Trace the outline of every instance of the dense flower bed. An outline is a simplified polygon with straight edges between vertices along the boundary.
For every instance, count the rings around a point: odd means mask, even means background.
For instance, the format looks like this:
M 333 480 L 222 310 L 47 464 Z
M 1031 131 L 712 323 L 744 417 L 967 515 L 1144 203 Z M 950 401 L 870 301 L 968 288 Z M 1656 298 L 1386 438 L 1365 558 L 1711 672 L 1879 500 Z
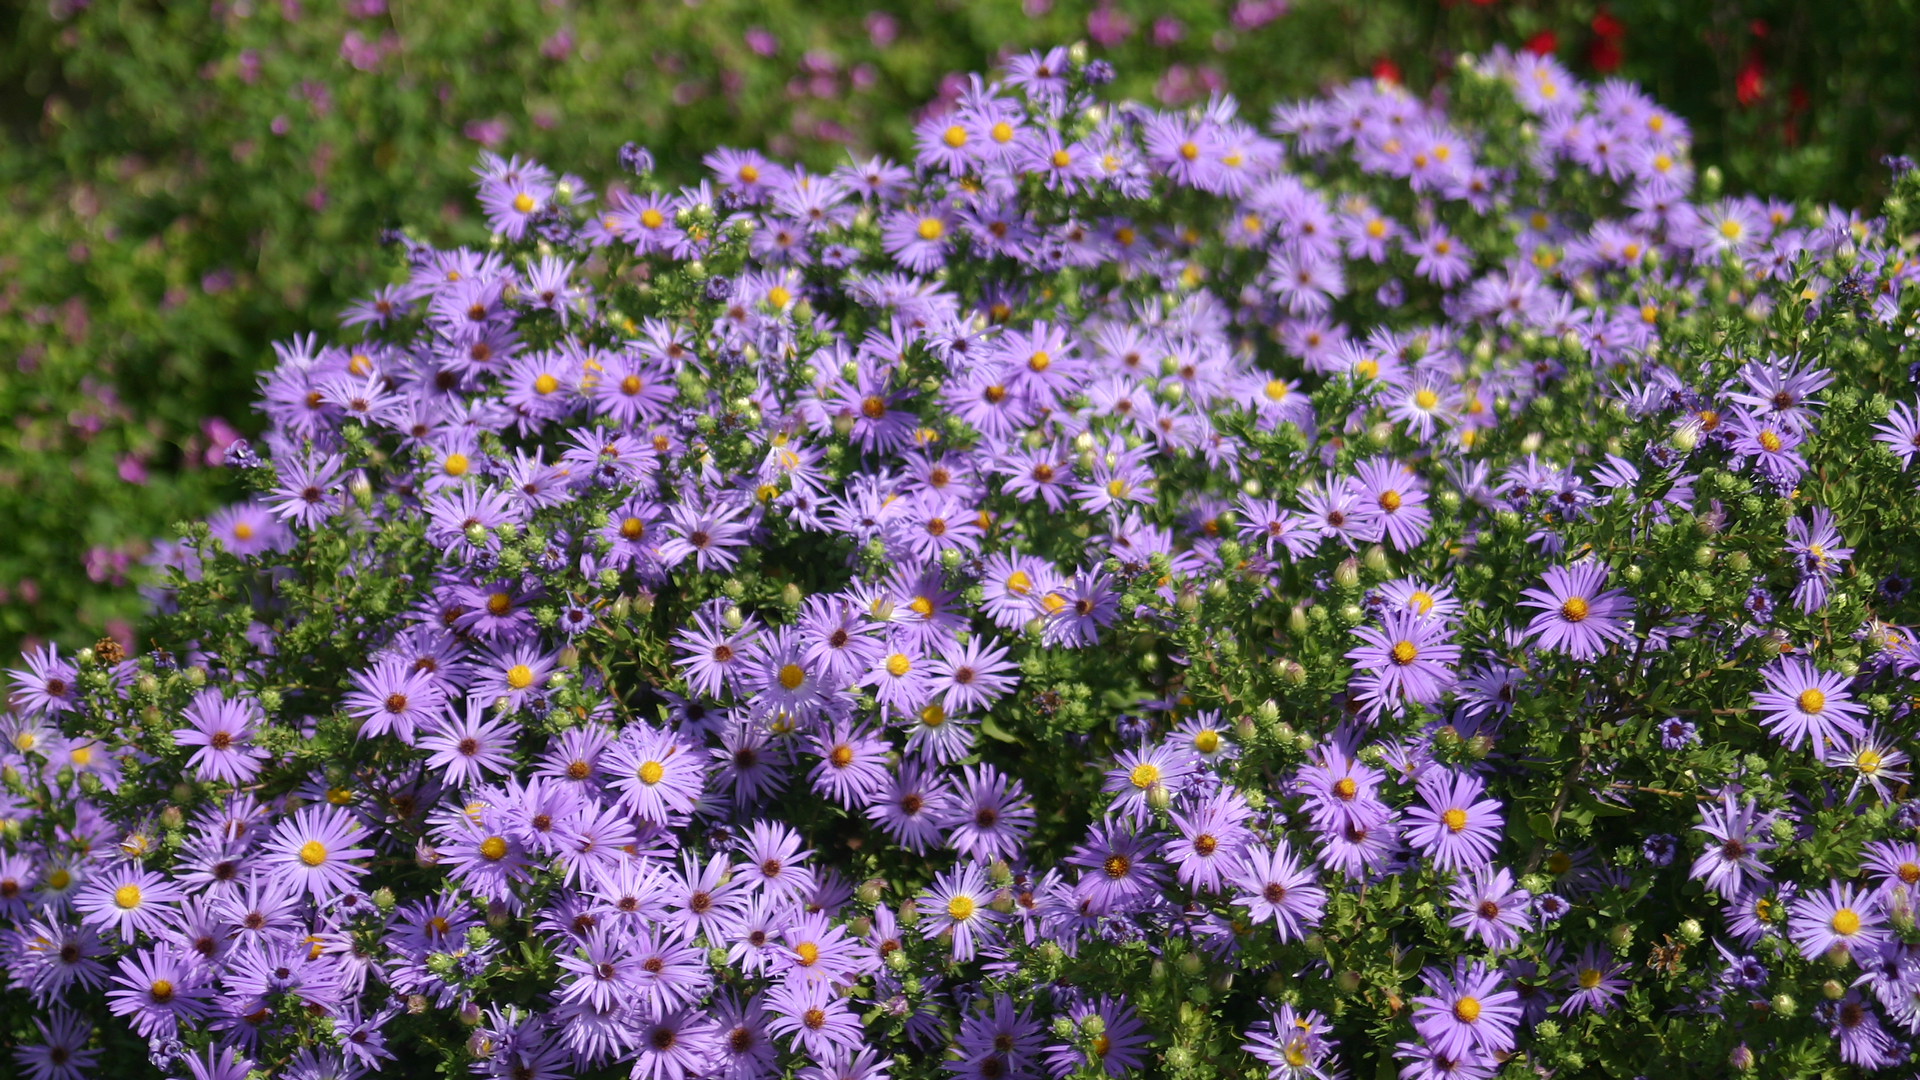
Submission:
M 257 492 L 167 545 L 151 652 L 34 650 L 14 673 L 0 901 L 16 1060 L 34 1078 L 130 1072 L 137 1041 L 166 1075 L 320 1077 L 419 1067 L 506 1077 L 1273 1076 L 1477 1077 L 1707 1065 L 1779 1075 L 1906 1063 L 1920 1018 L 1918 809 L 1905 800 L 1913 694 L 1911 461 L 1920 443 L 1902 352 L 1912 329 L 1909 176 L 1884 221 L 1777 202 L 1717 198 L 1689 164 L 1686 125 L 1625 83 L 1585 86 L 1549 59 L 1503 53 L 1462 63 L 1448 107 L 1360 82 L 1256 121 L 1223 96 L 1182 112 L 1102 100 L 1108 66 L 1057 50 L 1021 57 L 920 124 L 914 165 L 858 159 L 829 174 L 718 150 L 707 183 L 664 191 L 640 147 L 623 153 L 635 182 L 597 193 L 534 162 L 486 156 L 477 172 L 493 246 L 439 251 L 400 236 L 412 276 L 351 310 L 359 345 L 288 341 L 261 386 L 268 434 L 225 455 Z

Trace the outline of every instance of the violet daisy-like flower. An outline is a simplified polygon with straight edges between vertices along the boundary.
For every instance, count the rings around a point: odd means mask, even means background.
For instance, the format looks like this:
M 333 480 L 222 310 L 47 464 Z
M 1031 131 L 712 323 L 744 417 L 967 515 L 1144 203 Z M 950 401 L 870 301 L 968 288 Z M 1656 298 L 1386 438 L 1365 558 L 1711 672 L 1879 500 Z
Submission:
M 208 970 L 198 957 L 184 957 L 163 946 L 134 952 L 122 958 L 107 995 L 110 1013 L 126 1017 L 136 1034 L 146 1038 L 174 1036 L 181 1021 L 196 1021 L 208 1016 Z
M 814 872 L 804 861 L 814 852 L 800 848 L 803 842 L 797 833 L 783 825 L 758 820 L 749 829 L 738 850 L 742 860 L 738 867 L 740 877 L 745 884 L 770 894 L 789 897 L 798 897 L 810 891 L 814 883 Z
M 74 709 L 78 699 L 78 669 L 70 663 L 60 659 L 56 647 L 50 644 L 23 652 L 26 669 L 9 669 L 7 673 L 12 684 L 11 701 L 24 716 L 53 715 Z
M 277 825 L 261 854 L 262 863 L 275 877 L 321 901 L 352 888 L 366 869 L 352 861 L 376 855 L 373 849 L 352 846 L 358 841 L 363 828 L 355 816 L 340 807 L 312 805 L 303 807 Z
M 1020 780 L 1011 780 L 991 765 L 970 765 L 965 768 L 949 811 L 945 818 L 948 845 L 963 856 L 985 862 L 1018 857 L 1037 816 Z
M 998 925 L 1005 917 L 988 907 L 994 892 L 981 865 L 976 862 L 969 862 L 940 873 L 925 895 L 916 902 L 926 928 L 922 933 L 928 936 L 950 935 L 953 959 L 964 964 L 972 960 L 978 947 L 990 947 L 999 939 Z
M 1233 903 L 1246 909 L 1252 924 L 1272 921 L 1280 941 L 1300 940 L 1318 924 L 1325 909 L 1326 893 L 1317 883 L 1310 861 L 1304 865 L 1282 842 L 1272 850 L 1258 843 L 1245 849 L 1226 876 L 1227 881 L 1242 891 L 1233 896 Z
M 1761 884 L 1768 880 L 1769 868 L 1757 855 L 1774 847 L 1767 834 L 1775 814 L 1761 812 L 1756 801 L 1737 803 L 1732 795 L 1726 795 L 1720 807 L 1702 808 L 1703 823 L 1695 828 L 1710 837 L 1710 842 L 1693 863 L 1689 877 L 1705 880 L 1707 886 L 1726 897 L 1742 894 L 1748 880 Z
M 1792 751 L 1806 741 L 1818 752 L 1844 735 L 1859 739 L 1867 733 L 1861 721 L 1867 707 L 1854 701 L 1846 688 L 1851 679 L 1838 673 L 1821 671 L 1806 657 L 1784 655 L 1760 671 L 1765 688 L 1753 695 L 1752 704 L 1759 725 L 1777 737 Z
M 1176 877 L 1182 884 L 1199 891 L 1220 892 L 1228 875 L 1239 863 L 1239 856 L 1254 836 L 1244 823 L 1252 812 L 1243 799 L 1232 788 L 1225 788 L 1190 807 L 1173 811 L 1170 816 L 1178 835 L 1165 843 L 1164 854 L 1175 866 Z
M 1568 965 L 1564 972 L 1566 984 L 1570 992 L 1561 1005 L 1561 1014 L 1570 1016 L 1586 1010 L 1604 1014 L 1624 994 L 1629 984 L 1622 976 L 1630 970 L 1628 965 L 1615 963 L 1611 955 L 1599 946 L 1589 944 L 1578 959 Z
M 447 703 L 445 693 L 437 683 L 432 672 L 400 657 L 388 656 L 377 660 L 371 669 L 355 672 L 353 680 L 354 688 L 342 698 L 343 709 L 361 721 L 359 737 L 371 738 L 390 733 L 406 745 L 413 745 L 418 730 L 436 725 L 444 715 Z
M 258 705 L 249 699 L 229 700 L 219 690 L 209 687 L 197 692 L 183 713 L 191 727 L 172 731 L 175 742 L 180 745 L 198 747 L 187 761 L 188 768 L 204 780 L 221 781 L 238 785 L 254 777 L 269 754 L 250 742 L 255 724 L 265 720 Z
M 1626 621 L 1632 615 L 1632 602 L 1623 591 L 1604 588 L 1609 573 L 1604 565 L 1590 562 L 1550 569 L 1544 577 L 1543 588 L 1524 590 L 1521 606 L 1539 609 L 1525 630 L 1540 648 L 1566 653 L 1576 660 L 1592 660 L 1610 643 L 1625 640 L 1630 633 Z
M 1007 661 L 1008 652 L 993 639 L 975 635 L 964 645 L 944 645 L 935 659 L 929 662 L 929 692 L 941 697 L 942 704 L 950 715 L 984 709 L 1013 689 L 1019 682 L 1018 676 L 1008 674 L 1017 670 L 1017 665 Z
M 94 1030 L 92 1022 L 62 1007 L 43 1017 L 34 1016 L 34 1024 L 39 1033 L 39 1041 L 18 1045 L 13 1050 L 14 1059 L 30 1080 L 83 1080 L 93 1069 L 99 1051 L 86 1049 Z
M 1450 892 L 1450 900 L 1457 913 L 1448 924 L 1464 931 L 1469 939 L 1476 939 L 1496 953 L 1511 949 L 1519 944 L 1520 934 L 1529 927 L 1530 892 L 1514 885 L 1511 872 L 1504 868 L 1483 867 L 1457 880 Z
M 887 758 L 889 747 L 869 730 L 843 721 L 837 721 L 826 731 L 815 736 L 815 750 L 821 756 L 811 775 L 814 791 L 833 800 L 838 805 L 849 810 L 861 810 L 876 798 L 888 782 Z
M 770 1034 L 788 1038 L 793 1049 L 819 1060 L 841 1050 L 855 1050 L 863 1044 L 860 1022 L 828 980 L 802 980 L 785 981 L 767 993 L 764 1004 L 770 1015 L 765 1028 Z
M 701 508 L 682 503 L 671 508 L 670 537 L 659 546 L 659 557 L 664 565 L 672 567 L 691 559 L 699 572 L 731 569 L 739 560 L 733 549 L 745 546 L 748 526 L 737 521 L 740 511 L 735 507 L 716 506 Z
M 1413 997 L 1415 1030 L 1435 1050 L 1461 1060 L 1477 1053 L 1498 1054 L 1514 1049 L 1514 1029 L 1520 1018 L 1519 995 L 1513 990 L 1502 988 L 1503 974 L 1481 962 L 1458 959 L 1451 973 L 1432 967 L 1421 973 L 1428 993 Z
M 687 1076 L 701 1076 L 714 1049 L 716 1023 L 700 1009 L 683 1009 L 654 1015 L 640 1025 L 636 1042 L 636 1060 L 629 1073 L 632 1080 L 686 1080 Z
M 1163 879 L 1163 868 L 1151 856 L 1157 846 L 1152 837 L 1139 834 L 1118 820 L 1110 818 L 1089 828 L 1085 841 L 1063 860 L 1068 865 L 1083 868 L 1075 890 L 1094 914 L 1106 914 L 1124 910 L 1156 893 Z
M 1116 768 L 1107 771 L 1103 791 L 1115 793 L 1108 812 L 1124 814 L 1142 825 L 1151 817 L 1147 801 L 1149 794 L 1157 785 L 1170 795 L 1179 793 L 1197 769 L 1196 755 L 1169 742 L 1120 752 L 1115 756 Z
M 469 699 L 464 716 L 443 715 L 427 735 L 419 739 L 419 748 L 428 752 L 427 767 L 436 770 L 450 786 L 463 787 L 483 780 L 492 774 L 512 773 L 514 765 L 512 753 L 520 725 L 502 717 L 488 718 L 488 711 L 477 700 Z
M 1357 464 L 1357 475 L 1350 485 L 1355 497 L 1357 525 L 1366 540 L 1384 540 L 1397 550 L 1408 551 L 1421 545 L 1431 522 L 1431 515 L 1426 506 L 1424 484 L 1409 467 L 1386 458 L 1377 458 Z
M 1406 810 L 1410 823 L 1405 832 L 1406 840 L 1428 857 L 1438 870 L 1477 869 L 1491 861 L 1503 826 L 1500 800 L 1482 798 L 1486 785 L 1477 775 L 1436 768 L 1424 774 L 1416 787 L 1423 803 Z
M 1830 951 L 1843 950 L 1850 956 L 1861 950 L 1871 950 L 1887 938 L 1882 901 L 1876 892 L 1857 888 L 1849 882 L 1832 881 L 1824 894 L 1810 891 L 1792 902 L 1789 912 L 1787 934 L 1806 959 L 1815 959 Z
M 1150 1040 L 1137 1014 L 1123 999 L 1104 995 L 1096 1000 L 1083 1000 L 1070 1007 L 1065 1017 L 1077 1032 L 1086 1032 L 1085 1039 L 1051 1044 L 1045 1050 L 1047 1068 L 1055 1077 L 1064 1077 L 1086 1069 L 1108 1077 L 1117 1077 L 1145 1065 L 1145 1050 Z M 1097 1028 L 1090 1028 L 1086 1021 L 1095 1016 L 1101 1021 Z
M 73 907 L 82 914 L 82 924 L 111 929 L 125 942 L 132 943 L 141 933 L 158 938 L 172 919 L 174 909 L 186 896 L 163 875 L 146 870 L 135 864 L 123 864 L 107 870 L 92 878 L 73 900 Z
M 1332 1028 L 1324 1016 L 1314 1010 L 1297 1011 L 1293 1005 L 1283 1003 L 1277 1011 L 1249 1026 L 1242 1047 L 1248 1054 L 1268 1067 L 1268 1080 L 1323 1080 L 1328 1074 L 1323 1067 L 1335 1046 L 1329 1038 Z
M 706 760 L 695 744 L 671 729 L 658 729 L 642 723 L 627 727 L 607 754 L 603 765 L 614 778 L 611 785 L 619 794 L 619 801 L 626 810 L 642 820 L 664 826 L 692 812 L 704 789 Z
M 1378 697 L 1389 699 L 1405 699 L 1420 704 L 1435 704 L 1457 679 L 1454 667 L 1461 660 L 1461 649 L 1450 642 L 1451 632 L 1443 621 L 1425 618 L 1408 611 L 1390 610 L 1383 613 L 1379 630 L 1361 625 L 1352 631 L 1367 644 L 1348 651 L 1347 658 L 1367 668 L 1378 677 Z
M 1833 521 L 1832 513 L 1824 507 L 1814 506 L 1806 519 L 1795 517 L 1788 522 L 1786 552 L 1798 567 L 1800 576 L 1792 594 L 1793 601 L 1803 613 L 1811 614 L 1825 605 L 1829 588 L 1843 561 L 1853 556 L 1853 549 L 1842 546 L 1843 540 Z

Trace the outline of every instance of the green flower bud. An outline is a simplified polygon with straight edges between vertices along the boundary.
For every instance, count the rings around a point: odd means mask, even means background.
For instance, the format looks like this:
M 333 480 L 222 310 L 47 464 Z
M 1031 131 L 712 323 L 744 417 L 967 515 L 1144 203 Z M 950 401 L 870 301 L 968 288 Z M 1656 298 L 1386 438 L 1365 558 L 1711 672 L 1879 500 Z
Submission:
M 1081 1033 L 1089 1037 L 1096 1038 L 1105 1033 L 1105 1026 L 1104 1019 L 1095 1011 L 1082 1018 L 1079 1025 Z
M 1607 936 L 1610 944 L 1617 950 L 1625 950 L 1631 945 L 1634 935 L 1633 926 L 1623 923 L 1616 925 L 1610 929 Z
M 1792 1018 L 1797 1012 L 1797 1000 L 1788 993 L 1780 993 L 1773 997 L 1771 1002 L 1772 1012 L 1784 1018 Z
M 1288 614 L 1287 631 L 1292 635 L 1298 637 L 1306 634 L 1309 627 L 1307 611 L 1303 606 L 1295 605 Z
M 1385 550 L 1381 545 L 1375 544 L 1368 548 L 1364 555 L 1364 564 L 1368 571 L 1377 576 L 1383 577 L 1391 575 L 1391 565 Z
M 192 802 L 195 794 L 193 786 L 183 781 L 172 786 L 169 793 L 171 799 L 174 803 L 184 805 Z
M 1349 590 L 1357 587 L 1359 583 L 1359 563 L 1350 556 L 1338 563 L 1333 576 L 1334 583 L 1337 588 Z
M 861 903 L 869 905 L 877 904 L 882 898 L 884 886 L 884 882 L 878 879 L 869 879 L 860 886 L 856 893 L 856 899 Z
M 383 913 L 390 913 L 397 904 L 396 894 L 389 888 L 384 886 L 374 891 L 370 898 L 377 910 Z
M 1830 1000 L 1837 1000 L 1845 996 L 1847 988 L 1845 984 L 1836 979 L 1828 979 L 1821 984 L 1821 992 L 1824 997 Z
M 1538 1039 L 1546 1040 L 1557 1038 L 1561 1033 L 1560 1025 L 1555 1021 L 1550 1019 L 1541 1021 L 1533 1030 Z
M 1345 995 L 1355 993 L 1359 989 L 1362 980 L 1359 972 L 1351 970 L 1342 970 L 1335 975 L 1334 982 L 1336 992 Z
M 1183 1046 L 1175 1046 L 1166 1051 L 1164 1058 L 1167 1065 L 1171 1068 L 1178 1070 L 1183 1070 L 1191 1067 L 1196 1059 L 1193 1051 Z
M 1683 921 L 1678 928 L 1681 938 L 1689 944 L 1697 944 L 1704 936 L 1703 925 L 1696 919 L 1690 918 Z
M 1189 977 L 1199 974 L 1203 969 L 1203 961 L 1198 955 L 1192 952 L 1181 954 L 1176 961 L 1176 966 L 1181 974 Z

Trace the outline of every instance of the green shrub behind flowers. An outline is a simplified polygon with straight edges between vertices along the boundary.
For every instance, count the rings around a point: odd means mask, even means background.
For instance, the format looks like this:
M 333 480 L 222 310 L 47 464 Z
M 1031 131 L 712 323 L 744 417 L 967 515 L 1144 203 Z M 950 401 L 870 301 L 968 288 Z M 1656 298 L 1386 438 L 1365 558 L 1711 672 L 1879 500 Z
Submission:
M 1647 1074 L 1676 1067 L 1782 1076 L 1910 1065 L 1919 815 L 1906 799 L 1916 658 L 1909 581 L 1916 418 L 1903 349 L 1915 322 L 1907 244 L 1920 184 L 1909 171 L 1880 219 L 1716 194 L 1688 161 L 1686 124 L 1625 84 L 1585 85 L 1552 61 L 1500 52 L 1461 64 L 1446 108 L 1368 81 L 1255 117 L 1225 98 L 1165 113 L 1111 95 L 1105 62 L 1059 50 L 1019 57 L 917 126 L 912 166 L 865 158 L 830 174 L 717 150 L 698 186 L 667 188 L 638 147 L 621 152 L 635 175 L 601 190 L 522 158 L 481 160 L 479 198 L 498 239 L 478 250 L 395 243 L 400 278 L 348 310 L 346 345 L 287 340 L 261 386 L 266 435 L 225 455 L 252 493 L 166 545 L 151 652 L 34 650 L 14 673 L 0 898 L 16 1058 L 31 1075 L 132 1074 L 143 1050 L 161 1075 L 318 1077 L 375 1068 L 502 1076 L 979 1077 Z

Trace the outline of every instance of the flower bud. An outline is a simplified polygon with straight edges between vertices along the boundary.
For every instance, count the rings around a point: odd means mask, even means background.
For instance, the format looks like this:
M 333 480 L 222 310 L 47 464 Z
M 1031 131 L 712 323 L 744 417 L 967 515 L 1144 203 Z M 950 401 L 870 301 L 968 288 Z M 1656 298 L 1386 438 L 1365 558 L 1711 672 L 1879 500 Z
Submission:
M 781 605 L 785 607 L 796 608 L 800 605 L 804 597 L 801 589 L 797 584 L 790 582 L 783 586 L 780 598 Z M 957 556 L 957 551 L 950 551 L 943 554 L 943 564 L 945 554 L 952 554 Z
M 1395 431 L 1393 423 L 1386 421 L 1382 421 L 1373 425 L 1369 430 L 1369 438 L 1377 447 L 1387 447 L 1391 442 Z
M 1561 1028 L 1557 1022 L 1549 1019 L 1543 1021 L 1534 1028 L 1535 1036 L 1541 1039 L 1550 1039 L 1557 1038 L 1561 1032 Z
M 1710 545 L 1701 545 L 1694 552 L 1693 559 L 1695 566 L 1703 569 L 1711 566 L 1716 554 L 1715 549 Z
M 1177 595 L 1175 601 L 1176 610 L 1184 614 L 1192 615 L 1200 606 L 1200 598 L 1191 589 L 1182 589 Z
M 1230 991 L 1234 982 L 1235 974 L 1233 970 L 1226 968 L 1221 968 L 1213 972 L 1208 979 L 1208 988 L 1217 993 L 1226 993 Z
M 1082 1033 L 1086 1036 L 1096 1038 L 1104 1034 L 1106 1030 L 1104 1020 L 1096 1011 L 1082 1018 L 1079 1025 Z
M 1296 605 L 1290 611 L 1287 622 L 1287 632 L 1296 637 L 1305 635 L 1310 627 L 1306 609 L 1302 606 Z
M 184 815 L 178 806 L 169 805 L 162 810 L 159 816 L 159 822 L 162 828 L 171 831 L 180 829 L 184 823 Z
M 1797 1008 L 1797 1000 L 1788 993 L 1781 993 L 1774 996 L 1771 1002 L 1772 1012 L 1784 1018 L 1789 1018 L 1795 1015 Z
M 1750 1071 L 1755 1067 L 1756 1061 L 1755 1054 L 1744 1042 L 1732 1048 L 1728 1056 L 1728 1063 L 1731 1068 L 1737 1071 Z
M 406 1009 L 409 1014 L 417 1015 L 426 1013 L 432 1005 L 426 995 L 414 994 L 406 997 Z
M 1678 929 L 1682 939 L 1689 944 L 1696 944 L 1703 938 L 1704 932 L 1702 924 L 1696 919 L 1688 918 L 1681 923 Z
M 1203 969 L 1203 961 L 1198 955 L 1192 952 L 1185 952 L 1176 959 L 1176 967 L 1181 974 L 1189 977 L 1199 974 Z
M 1668 440 L 1670 447 L 1683 453 L 1690 453 L 1697 445 L 1699 437 L 1698 430 L 1689 426 L 1677 429 Z
M 744 617 L 739 607 L 730 605 L 723 614 L 722 620 L 727 629 L 731 631 L 738 631 L 744 623 Z
M 476 522 L 467 526 L 464 531 L 464 536 L 468 543 L 476 547 L 484 545 L 487 539 L 487 528 L 483 525 Z
M 881 879 L 869 879 L 860 886 L 856 893 L 856 899 L 861 903 L 870 905 L 878 903 L 882 899 L 884 883 Z
M 901 902 L 896 912 L 898 924 L 904 927 L 911 927 L 917 924 L 919 916 L 917 906 L 912 899 L 906 899 Z
M 372 893 L 371 899 L 376 909 L 383 913 L 390 913 L 396 905 L 397 899 L 391 888 L 383 886 Z
M 1608 942 L 1617 950 L 1625 950 L 1630 946 L 1634 937 L 1633 926 L 1622 923 L 1611 928 L 1608 933 Z
M 1303 667 L 1295 661 L 1285 658 L 1276 658 L 1271 665 L 1274 673 L 1278 677 L 1287 685 L 1296 687 L 1304 684 L 1306 680 L 1306 673 Z
M 1325 940 L 1318 932 L 1307 935 L 1303 940 L 1302 944 L 1309 954 L 1317 956 L 1324 953 L 1326 946 Z
M 169 793 L 172 801 L 177 804 L 187 804 L 193 801 L 195 790 L 191 785 L 183 781 L 172 786 Z
M 416 865 L 423 869 L 430 869 L 438 864 L 440 857 L 436 848 L 424 840 L 416 843 L 415 857 Z
M 1359 583 L 1359 564 L 1353 557 L 1349 556 L 1338 564 L 1334 572 L 1333 578 L 1335 586 L 1342 589 L 1352 589 L 1357 587 Z
M 1824 954 L 1824 958 L 1829 965 L 1838 968 L 1843 968 L 1849 965 L 1851 961 L 1851 955 L 1847 945 L 1843 942 L 1836 941 Z M 1837 998 L 1839 994 L 1830 994 L 1827 996 Z M 1831 980 L 1828 985 L 1839 985 Z
M 468 1001 L 461 1006 L 457 1014 L 461 1023 L 470 1026 L 477 1025 L 482 1018 L 482 1011 L 476 1002 Z
M 1059 1016 L 1052 1022 L 1052 1032 L 1055 1038 L 1064 1041 L 1071 1041 L 1075 1033 L 1074 1023 L 1069 1017 Z
M 1351 970 L 1342 970 L 1335 975 L 1334 985 L 1337 992 L 1343 994 L 1351 994 L 1357 992 L 1361 984 L 1361 976 L 1359 972 Z
M 1377 544 L 1370 547 L 1364 554 L 1364 563 L 1368 571 L 1377 576 L 1384 577 L 1391 574 L 1391 564 L 1384 548 Z
M 484 1059 L 490 1057 L 493 1051 L 493 1041 L 485 1032 L 475 1031 L 467 1038 L 466 1049 L 470 1056 L 476 1059 Z
M 1166 1051 L 1164 1057 L 1165 1062 L 1171 1069 L 1183 1070 L 1191 1067 L 1195 1060 L 1194 1052 L 1186 1047 L 1182 1046 L 1175 1046 Z
M 1821 985 L 1821 994 L 1829 1000 L 1838 1000 L 1846 995 L 1847 985 L 1836 979 L 1827 979 Z
M 1254 719 L 1250 716 L 1242 715 L 1235 721 L 1235 736 L 1236 740 L 1243 743 L 1250 742 L 1257 734 L 1257 729 Z
M 1364 618 L 1364 611 L 1356 604 L 1349 603 L 1342 606 L 1338 612 L 1338 617 L 1342 624 L 1349 628 L 1360 624 Z

